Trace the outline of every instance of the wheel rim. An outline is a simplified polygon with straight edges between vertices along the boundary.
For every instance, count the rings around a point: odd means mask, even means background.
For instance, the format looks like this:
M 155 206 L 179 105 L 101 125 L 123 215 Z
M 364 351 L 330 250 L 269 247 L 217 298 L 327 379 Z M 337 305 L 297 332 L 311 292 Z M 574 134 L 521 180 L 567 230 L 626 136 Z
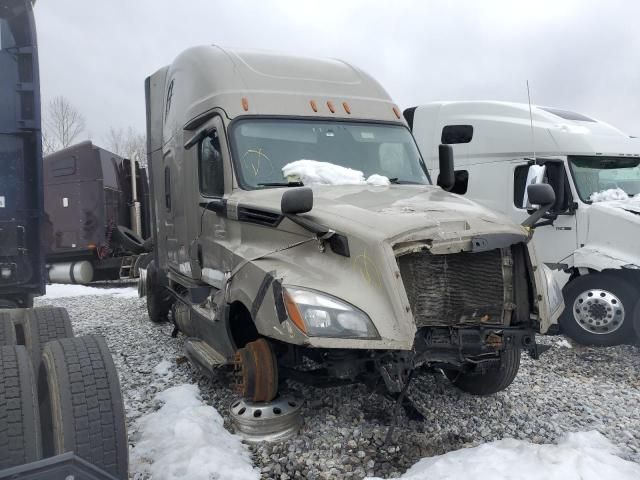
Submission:
M 601 335 L 610 334 L 620 329 L 624 323 L 625 315 L 625 310 L 622 301 L 615 295 L 609 291 L 598 289 L 591 289 L 583 292 L 575 299 L 573 306 L 573 315 L 576 322 L 581 328 L 590 333 Z

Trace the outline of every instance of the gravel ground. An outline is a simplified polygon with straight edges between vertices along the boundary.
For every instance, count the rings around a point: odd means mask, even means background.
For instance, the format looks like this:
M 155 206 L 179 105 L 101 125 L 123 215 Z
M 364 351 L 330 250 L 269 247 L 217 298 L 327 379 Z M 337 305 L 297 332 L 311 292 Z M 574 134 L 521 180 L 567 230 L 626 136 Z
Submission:
M 289 391 L 305 399 L 303 410 L 305 424 L 298 436 L 281 444 L 263 444 L 251 447 L 255 463 L 265 479 L 316 478 L 362 478 L 366 476 L 397 477 L 420 458 L 507 437 L 524 439 L 537 443 L 551 443 L 569 431 L 598 430 L 620 447 L 621 457 L 640 463 L 640 346 L 623 346 L 607 348 L 571 347 L 563 337 L 549 337 L 538 340 L 553 347 L 536 362 L 524 356 L 519 375 L 508 390 L 489 397 L 474 397 L 459 391 L 442 378 L 429 375 L 417 376 L 409 393 L 426 420 L 422 422 L 410 421 L 403 415 L 390 443 L 385 445 L 391 402 L 358 386 L 320 389 L 289 383 Z M 67 307 L 77 336 L 91 333 L 104 335 L 114 356 L 119 372 L 126 406 L 130 445 L 135 445 L 137 436 L 135 420 L 158 407 L 151 401 L 155 393 L 170 386 L 183 383 L 198 383 L 205 401 L 219 410 L 229 427 L 228 406 L 234 397 L 229 387 L 230 375 L 223 370 L 212 380 L 203 377 L 182 358 L 182 337 L 171 338 L 171 325 L 153 325 L 148 319 L 143 299 L 106 296 L 88 296 L 72 298 L 44 299 L 38 303 Z M 166 374 L 166 363 L 155 369 L 164 359 L 172 363 L 172 369 Z M 134 470 L 132 478 L 142 479 Z

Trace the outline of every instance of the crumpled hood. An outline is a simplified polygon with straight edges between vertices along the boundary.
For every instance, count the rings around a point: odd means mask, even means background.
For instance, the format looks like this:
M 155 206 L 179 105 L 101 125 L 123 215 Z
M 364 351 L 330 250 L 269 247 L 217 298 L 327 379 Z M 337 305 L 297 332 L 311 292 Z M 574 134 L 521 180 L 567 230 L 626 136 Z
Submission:
M 622 212 L 640 215 L 640 197 L 632 197 L 626 200 L 614 200 L 597 202 L 592 204 L 591 208 L 595 211 L 602 211 L 611 213 L 612 210 L 621 210 Z
M 455 238 L 492 233 L 503 233 L 527 236 L 524 228 L 515 224 L 505 216 L 492 211 L 461 196 L 449 193 L 436 186 L 408 185 L 374 186 L 361 185 L 325 186 L 312 186 L 314 194 L 314 205 L 312 210 L 304 215 L 340 232 L 377 237 L 382 240 L 399 240 L 408 235 L 430 232 L 424 238 Z M 245 205 L 279 211 L 281 197 L 285 188 L 244 191 L 240 203 Z
M 585 237 L 583 241 L 584 246 L 576 252 L 576 261 L 584 263 L 582 250 L 592 255 L 596 252 L 601 255 L 606 255 L 608 259 L 605 268 L 614 268 L 627 264 L 640 265 L 640 250 L 638 246 L 637 239 L 640 232 L 640 202 L 633 200 L 609 201 L 595 203 L 587 207 L 586 212 L 587 225 Z

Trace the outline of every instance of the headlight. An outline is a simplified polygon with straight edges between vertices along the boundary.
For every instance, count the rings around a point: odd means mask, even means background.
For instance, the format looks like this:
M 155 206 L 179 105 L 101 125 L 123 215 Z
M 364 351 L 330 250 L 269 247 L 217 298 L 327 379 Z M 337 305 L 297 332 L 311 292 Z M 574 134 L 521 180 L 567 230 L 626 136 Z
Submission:
M 551 269 L 543 264 L 542 267 L 545 277 L 546 283 L 547 297 L 549 302 L 550 312 L 552 315 L 562 306 L 563 302 L 563 298 L 562 291 Z
M 293 323 L 308 336 L 350 338 L 380 338 L 377 330 L 367 315 L 356 307 L 329 295 L 312 290 L 295 287 L 285 287 L 283 294 L 288 314 Z

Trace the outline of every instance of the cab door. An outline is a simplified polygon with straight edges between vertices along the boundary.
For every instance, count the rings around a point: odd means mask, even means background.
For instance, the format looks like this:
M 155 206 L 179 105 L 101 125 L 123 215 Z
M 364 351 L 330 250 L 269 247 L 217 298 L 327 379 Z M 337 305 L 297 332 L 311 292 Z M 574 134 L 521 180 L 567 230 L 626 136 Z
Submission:
M 575 212 L 575 205 L 563 159 L 547 158 L 538 160 L 539 165 L 541 160 L 544 171 L 542 181 L 551 185 L 556 195 L 556 202 L 544 219 L 540 220 L 543 224 L 535 229 L 533 239 L 539 260 L 547 264 L 562 264 L 571 261 L 571 256 L 578 246 L 577 223 Z M 530 215 L 526 203 L 526 192 L 528 172 L 533 163 L 524 159 L 513 164 L 512 186 L 513 196 L 510 215 L 513 220 L 520 223 Z
M 224 127 L 220 118 L 216 116 L 195 131 L 190 149 L 191 166 L 189 192 L 190 212 L 188 216 L 188 231 L 192 242 L 189 250 L 192 276 L 217 288 L 221 288 L 225 270 L 224 263 L 225 254 L 228 250 L 228 233 L 227 208 L 225 196 L 226 186 L 231 190 L 230 178 L 225 178 L 230 167 L 230 162 L 224 134 Z

